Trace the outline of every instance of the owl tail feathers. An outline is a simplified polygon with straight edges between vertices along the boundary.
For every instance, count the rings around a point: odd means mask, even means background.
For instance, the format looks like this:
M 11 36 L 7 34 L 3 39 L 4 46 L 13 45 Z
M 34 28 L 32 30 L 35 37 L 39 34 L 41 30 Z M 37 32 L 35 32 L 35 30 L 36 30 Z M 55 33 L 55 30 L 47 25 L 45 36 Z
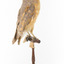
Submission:
M 13 45 L 18 39 L 18 45 L 20 45 L 21 38 L 22 37 L 18 35 L 17 30 L 17 28 L 13 39 L 12 42 Z
M 12 45 L 13 44 L 16 42 L 17 38 L 17 29 L 14 36 L 14 37 L 12 41 Z

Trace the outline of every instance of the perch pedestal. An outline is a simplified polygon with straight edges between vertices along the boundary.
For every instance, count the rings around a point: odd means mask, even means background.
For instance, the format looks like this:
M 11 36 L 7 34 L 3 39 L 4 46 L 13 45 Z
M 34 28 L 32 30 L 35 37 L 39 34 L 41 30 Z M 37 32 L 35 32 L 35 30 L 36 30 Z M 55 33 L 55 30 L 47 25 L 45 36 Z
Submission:
M 40 40 L 34 37 L 28 36 L 26 37 L 26 41 L 30 41 L 34 43 L 40 43 Z M 32 64 L 35 64 L 35 52 L 33 47 L 32 50 Z

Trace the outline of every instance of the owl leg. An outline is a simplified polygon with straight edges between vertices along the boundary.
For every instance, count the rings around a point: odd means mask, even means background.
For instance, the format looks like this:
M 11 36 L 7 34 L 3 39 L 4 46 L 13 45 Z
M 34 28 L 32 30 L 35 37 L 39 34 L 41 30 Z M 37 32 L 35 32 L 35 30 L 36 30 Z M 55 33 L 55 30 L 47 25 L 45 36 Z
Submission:
M 29 34 L 31 33 L 27 32 L 29 36 L 31 35 Z
M 33 33 L 34 26 L 33 28 L 32 26 L 32 30 L 31 28 L 30 33 L 31 33 L 33 37 L 35 37 Z M 33 48 L 34 48 L 34 43 L 32 42 L 30 42 L 30 47 Z
M 33 33 L 33 31 L 34 27 L 30 30 L 30 34 L 31 33 L 33 37 L 35 37 Z

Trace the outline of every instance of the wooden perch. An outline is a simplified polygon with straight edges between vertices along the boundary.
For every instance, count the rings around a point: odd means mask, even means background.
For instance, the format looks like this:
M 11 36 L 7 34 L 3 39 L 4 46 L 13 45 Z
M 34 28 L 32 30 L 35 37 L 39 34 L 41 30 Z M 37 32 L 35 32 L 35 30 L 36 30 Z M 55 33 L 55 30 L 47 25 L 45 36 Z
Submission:
M 27 36 L 26 39 L 26 41 L 30 41 L 34 43 L 40 43 L 40 40 L 36 38 L 31 36 Z M 32 48 L 32 64 L 35 64 L 35 55 L 34 48 Z
M 40 40 L 38 38 L 30 36 L 27 36 L 26 39 L 26 41 L 30 41 L 34 43 L 40 43 Z

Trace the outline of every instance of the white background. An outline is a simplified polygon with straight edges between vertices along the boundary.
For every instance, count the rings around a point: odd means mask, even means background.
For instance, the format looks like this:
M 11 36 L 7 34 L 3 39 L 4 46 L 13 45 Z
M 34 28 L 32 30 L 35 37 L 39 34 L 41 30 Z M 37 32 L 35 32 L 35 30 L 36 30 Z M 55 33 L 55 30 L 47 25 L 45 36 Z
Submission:
M 40 0 L 41 4 L 40 14 L 39 15 L 35 24 L 34 31 L 35 36 L 39 38 L 41 40 L 41 44 L 35 44 L 35 50 L 36 60 L 36 64 L 64 64 L 64 0 Z M 12 39 L 13 39 L 16 27 L 16 24 L 18 12 L 20 7 L 21 7 L 22 1 L 23 0 L 0 0 L 0 64 L 31 64 L 31 51 L 32 51 L 30 47 L 29 46 L 29 42 L 23 43 L 21 40 L 21 45 L 19 46 L 17 45 L 17 41 L 13 46 L 12 43 Z

